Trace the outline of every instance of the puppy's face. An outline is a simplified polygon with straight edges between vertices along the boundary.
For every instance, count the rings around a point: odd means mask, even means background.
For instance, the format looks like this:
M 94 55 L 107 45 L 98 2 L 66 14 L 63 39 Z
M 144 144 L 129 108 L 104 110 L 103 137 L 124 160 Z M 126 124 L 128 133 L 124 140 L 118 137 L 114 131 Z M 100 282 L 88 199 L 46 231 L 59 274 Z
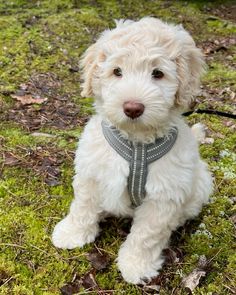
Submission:
M 151 18 L 144 18 L 138 22 L 126 21 L 128 22 L 121 21 L 117 24 L 117 28 L 110 31 L 105 31 L 98 41 L 87 50 L 81 62 L 83 73 L 84 82 L 82 96 L 95 96 L 97 111 L 101 114 L 117 127 L 124 130 L 130 128 L 130 124 L 143 130 L 153 128 L 157 128 L 167 122 L 171 112 L 181 106 L 184 107 L 190 102 L 199 85 L 199 78 L 203 68 L 203 61 L 201 52 L 196 47 L 191 37 L 182 27 L 178 26 L 168 25 L 157 19 Z
M 131 45 L 125 49 L 118 49 L 108 55 L 105 62 L 101 64 L 99 81 L 100 87 L 98 95 L 100 98 L 100 111 L 116 126 L 123 129 L 129 128 L 129 124 L 134 124 L 138 127 L 146 128 L 155 127 L 163 123 L 168 119 L 170 109 L 172 108 L 175 102 L 175 97 L 178 87 L 177 70 L 176 63 L 166 56 L 162 48 L 150 48 L 135 45 Z

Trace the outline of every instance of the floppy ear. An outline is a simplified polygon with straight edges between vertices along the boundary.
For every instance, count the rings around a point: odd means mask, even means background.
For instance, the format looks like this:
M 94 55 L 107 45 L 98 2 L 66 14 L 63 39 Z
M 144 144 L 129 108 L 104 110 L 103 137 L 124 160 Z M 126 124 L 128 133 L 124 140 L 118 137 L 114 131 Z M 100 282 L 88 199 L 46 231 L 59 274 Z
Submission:
M 95 82 L 99 79 L 98 71 L 98 67 L 99 63 L 105 60 L 105 55 L 101 49 L 99 47 L 97 43 L 95 43 L 88 48 L 83 55 L 80 62 L 80 67 L 82 71 L 82 76 L 83 82 L 81 85 L 82 89 L 81 96 L 84 97 L 89 97 L 94 95 L 94 86 Z
M 188 108 L 194 97 L 198 93 L 200 85 L 200 76 L 204 73 L 205 69 L 205 65 L 204 58 L 203 54 L 200 49 L 196 47 L 195 43 L 190 35 L 182 28 L 179 32 L 179 36 L 183 44 L 178 55 L 175 60 L 177 65 L 177 75 L 179 83 L 178 90 L 176 94 L 176 98 L 175 102 L 177 106 L 181 106 L 185 108 Z
M 86 97 L 97 95 L 93 92 L 99 92 L 99 67 L 102 62 L 104 62 L 111 51 L 112 45 L 116 38 L 119 38 L 122 34 L 119 30 L 126 27 L 133 23 L 133 21 L 127 20 L 121 20 L 123 19 L 115 21 L 117 28 L 110 30 L 108 29 L 102 32 L 95 44 L 91 45 L 85 52 L 82 56 L 80 63 L 80 67 L 82 72 L 82 76 L 83 82 L 81 85 L 82 89 L 81 96 Z

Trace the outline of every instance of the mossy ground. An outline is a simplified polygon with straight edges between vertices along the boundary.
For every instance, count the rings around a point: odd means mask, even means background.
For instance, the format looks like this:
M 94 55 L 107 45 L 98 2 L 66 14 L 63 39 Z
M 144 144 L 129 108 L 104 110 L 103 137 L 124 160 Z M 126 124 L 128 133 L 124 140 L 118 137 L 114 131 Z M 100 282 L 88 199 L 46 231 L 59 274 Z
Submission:
M 81 276 L 92 268 L 85 255 L 94 245 L 89 245 L 84 248 L 71 251 L 57 249 L 52 245 L 50 237 L 54 226 L 66 213 L 73 196 L 71 184 L 73 173 L 73 152 L 75 151 L 77 138 L 82 130 L 83 124 L 73 125 L 68 124 L 60 128 L 49 124 L 37 126 L 37 131 L 50 134 L 57 137 L 33 136 L 33 130 L 18 119 L 13 115 L 26 112 L 27 107 L 15 108 L 16 102 L 10 95 L 17 91 L 22 83 L 27 83 L 35 75 L 53 73 L 61 84 L 56 90 L 57 96 L 63 97 L 80 107 L 79 118 L 89 116 L 92 110 L 92 100 L 80 98 L 78 63 L 81 54 L 103 29 L 114 26 L 113 18 L 127 18 L 136 19 L 148 15 L 160 17 L 165 20 L 183 24 L 193 35 L 198 45 L 206 51 L 209 68 L 203 80 L 204 94 L 199 98 L 200 106 L 209 106 L 232 112 L 235 76 L 235 43 L 231 41 L 235 37 L 236 27 L 230 12 L 234 4 L 223 1 L 153 1 L 135 0 L 129 1 L 52 0 L 34 1 L 18 0 L 6 1 L 0 0 L 0 153 L 4 157 L 0 157 L 0 222 L 1 226 L 0 245 L 1 249 L 0 262 L 0 294 L 60 294 L 60 288 L 72 280 L 75 274 Z M 165 282 L 161 285 L 160 294 L 186 294 L 181 285 L 181 278 L 195 269 L 200 255 L 204 255 L 211 263 L 211 268 L 204 279 L 195 290 L 193 294 L 210 295 L 235 294 L 236 287 L 235 264 L 236 260 L 232 217 L 235 213 L 235 154 L 233 150 L 235 146 L 235 122 L 229 119 L 205 115 L 194 115 L 188 119 L 190 124 L 201 121 L 207 125 L 209 137 L 214 139 L 213 143 L 205 144 L 200 147 L 202 157 L 207 161 L 215 177 L 215 191 L 209 204 L 205 206 L 200 216 L 175 233 L 172 244 L 184 253 L 183 261 L 165 267 L 163 272 L 166 277 Z M 115 265 L 115 257 L 123 238 L 118 229 L 124 225 L 122 220 L 111 219 L 96 242 L 96 246 L 109 255 L 112 262 L 106 270 L 96 273 L 96 281 L 102 290 L 114 290 L 113 294 L 145 294 L 140 287 L 127 284 L 122 279 Z M 50 173 L 38 162 L 47 159 L 53 169 L 58 169 L 60 174 L 56 174 L 56 182 L 52 183 Z M 87 294 L 86 290 L 78 294 Z M 217 46 L 222 43 L 225 48 Z M 212 47 L 212 51 L 206 50 Z

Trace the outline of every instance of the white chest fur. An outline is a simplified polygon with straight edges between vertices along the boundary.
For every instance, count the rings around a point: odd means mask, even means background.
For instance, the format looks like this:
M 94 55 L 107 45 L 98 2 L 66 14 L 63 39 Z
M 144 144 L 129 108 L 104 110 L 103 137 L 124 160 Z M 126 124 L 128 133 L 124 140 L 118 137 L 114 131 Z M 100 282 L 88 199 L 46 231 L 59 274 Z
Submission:
M 102 210 L 118 215 L 128 215 L 132 214 L 130 198 L 127 191 L 127 181 L 129 173 L 129 163 L 113 150 L 106 141 L 102 133 L 101 126 L 101 118 L 96 116 L 88 123 L 80 140 L 78 149 L 76 153 L 75 166 L 76 174 L 81 178 L 92 179 L 97 182 L 98 192 Z M 184 197 L 188 198 L 191 193 L 192 182 L 196 160 L 199 159 L 196 142 L 192 140 L 188 140 L 188 137 L 193 137 L 188 127 L 184 123 L 179 127 L 179 134 L 175 145 L 172 150 L 160 159 L 150 164 L 148 168 L 148 173 L 146 185 L 146 198 L 157 199 L 162 197 L 164 192 L 165 198 L 173 199 L 174 192 L 177 188 L 182 190 L 183 194 L 175 199 L 178 202 L 183 202 Z M 188 144 L 183 144 L 183 140 Z

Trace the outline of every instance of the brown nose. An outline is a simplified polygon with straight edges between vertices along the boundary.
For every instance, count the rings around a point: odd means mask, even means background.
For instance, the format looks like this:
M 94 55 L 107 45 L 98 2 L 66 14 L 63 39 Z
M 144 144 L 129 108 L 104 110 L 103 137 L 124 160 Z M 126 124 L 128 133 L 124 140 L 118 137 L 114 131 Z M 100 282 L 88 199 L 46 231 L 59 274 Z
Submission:
M 143 104 L 135 101 L 128 101 L 124 103 L 123 106 L 124 113 L 129 117 L 133 119 L 137 118 L 143 114 L 145 108 Z

